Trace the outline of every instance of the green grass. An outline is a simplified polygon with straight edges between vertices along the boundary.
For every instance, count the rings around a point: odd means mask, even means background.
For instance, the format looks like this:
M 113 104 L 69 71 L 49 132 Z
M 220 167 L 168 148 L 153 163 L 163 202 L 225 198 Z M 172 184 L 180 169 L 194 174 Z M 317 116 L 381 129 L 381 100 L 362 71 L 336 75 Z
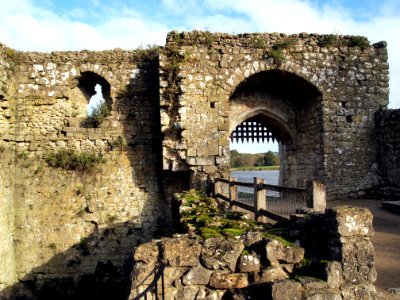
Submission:
M 93 153 L 83 152 L 78 153 L 72 150 L 62 149 L 57 152 L 48 154 L 43 157 L 51 167 L 60 168 L 70 170 L 87 171 L 92 169 L 100 163 L 104 163 L 105 161 L 101 155 Z
M 103 100 L 102 101 L 95 106 L 94 106 L 87 119 L 83 121 L 82 125 L 85 127 L 93 128 L 97 128 L 105 121 L 107 117 L 111 115 L 111 112 L 109 108 L 107 103 Z
M 264 166 L 254 167 L 256 166 L 248 167 L 243 167 L 231 168 L 231 171 L 261 171 L 276 170 L 280 170 L 280 166 L 278 165 L 274 166 Z

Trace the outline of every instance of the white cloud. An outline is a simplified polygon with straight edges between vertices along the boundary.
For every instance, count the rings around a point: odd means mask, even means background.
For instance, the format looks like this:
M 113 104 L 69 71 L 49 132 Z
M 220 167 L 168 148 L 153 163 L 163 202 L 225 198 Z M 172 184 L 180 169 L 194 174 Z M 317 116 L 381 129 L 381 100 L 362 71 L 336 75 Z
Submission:
M 121 48 L 133 49 L 142 44 L 164 44 L 166 35 L 169 30 L 165 25 L 149 20 L 134 10 L 124 6 L 116 8 L 103 8 L 102 14 L 107 17 L 100 20 L 97 26 L 85 22 L 85 17 L 79 21 L 72 20 L 69 15 L 58 15 L 47 9 L 33 6 L 30 0 L 17 0 L 13 1 L 0 2 L 0 41 L 8 46 L 21 50 L 49 51 L 58 50 L 77 50 L 86 49 L 95 50 Z M 80 16 L 92 14 L 96 20 L 100 16 L 77 7 L 75 11 L 74 19 Z

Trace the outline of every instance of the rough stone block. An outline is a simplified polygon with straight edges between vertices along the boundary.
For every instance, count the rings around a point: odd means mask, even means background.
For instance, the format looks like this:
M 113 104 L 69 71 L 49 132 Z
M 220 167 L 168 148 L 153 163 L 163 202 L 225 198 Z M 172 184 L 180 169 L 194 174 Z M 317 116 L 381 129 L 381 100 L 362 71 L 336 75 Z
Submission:
M 267 258 L 270 262 L 272 266 L 279 266 L 280 262 L 291 263 L 293 264 L 298 263 L 303 259 L 304 255 L 304 249 L 300 247 L 291 247 L 283 245 L 282 243 L 276 240 L 269 240 L 266 246 L 266 252 Z
M 205 268 L 201 266 L 197 266 L 189 270 L 189 272 L 183 277 L 183 281 L 182 281 L 184 285 L 207 285 L 209 282 L 212 271 Z
M 187 266 L 197 266 L 199 263 L 199 257 L 201 250 L 201 246 L 197 240 L 187 238 L 186 236 L 182 238 L 174 238 L 165 240 L 161 242 L 162 258 L 163 263 L 170 266 L 178 266 L 182 267 Z
M 300 300 L 302 296 L 302 288 L 301 283 L 290 280 L 283 280 L 285 281 L 281 281 L 273 283 L 271 287 L 272 291 L 272 299 L 277 300 L 289 300 L 287 299 L 296 300 Z
M 343 274 L 344 280 L 348 283 L 356 284 L 360 283 L 371 282 L 371 283 L 376 281 L 377 275 L 374 262 L 375 258 L 373 245 L 370 240 L 366 239 L 359 239 L 361 240 L 351 241 L 346 240 L 342 241 L 341 250 L 341 261 L 343 270 Z
M 197 295 L 199 291 L 199 287 L 197 286 L 186 286 L 179 288 L 179 289 L 175 297 L 175 299 L 184 300 L 195 300 Z
M 200 286 L 199 292 L 198 293 L 196 297 L 196 300 L 215 300 L 222 299 L 223 295 L 224 297 L 225 290 L 212 290 L 205 287 Z
M 154 277 L 150 275 L 154 272 L 155 268 L 155 264 L 149 264 L 141 262 L 138 262 L 134 264 L 132 274 L 131 272 L 132 282 L 135 283 L 139 283 L 142 285 L 146 284 L 150 284 Z M 134 287 L 137 288 L 137 287 L 138 286 Z
M 242 252 L 244 248 L 243 243 L 239 241 L 231 239 L 226 240 L 221 237 L 207 239 L 204 243 L 203 248 L 201 254 L 201 260 L 204 265 L 209 269 L 216 270 L 220 269 L 223 270 L 229 270 L 233 272 L 235 271 L 238 259 Z
M 153 241 L 148 243 L 142 244 L 136 247 L 133 252 L 133 260 L 148 263 L 152 262 L 153 263 L 158 260 L 159 254 L 159 247 L 157 242 Z
M 175 287 L 182 286 L 181 277 L 182 279 L 183 274 L 184 274 L 188 271 L 188 267 L 166 267 L 164 271 L 164 283 L 166 287 L 168 287 L 174 285 Z
M 248 272 L 256 272 L 260 270 L 260 266 L 261 266 L 260 260 L 255 253 L 253 254 L 242 254 L 239 259 L 238 266 L 238 270 L 243 273 Z
M 342 266 L 339 262 L 333 261 L 332 262 L 328 262 L 328 263 L 325 269 L 326 273 L 326 280 L 329 288 L 338 288 L 343 283 Z
M 248 278 L 246 273 L 228 273 L 216 271 L 212 273 L 210 280 L 210 286 L 215 288 L 218 289 L 225 289 L 244 288 L 248 286 L 249 285 Z
M 378 299 L 377 296 L 376 290 L 374 285 L 370 284 L 353 285 L 349 284 L 342 287 L 341 290 L 343 299 L 348 300 L 352 300 L 367 299 L 365 300 L 374 299 Z
M 371 236 L 373 235 L 372 214 L 368 209 L 359 207 L 335 207 L 337 208 L 328 209 L 326 213 L 326 230 L 329 234 L 344 237 Z
M 261 283 L 273 282 L 281 280 L 287 279 L 288 277 L 287 273 L 280 267 L 270 267 L 265 270 L 263 270 L 259 278 L 256 278 L 256 281 L 258 284 Z

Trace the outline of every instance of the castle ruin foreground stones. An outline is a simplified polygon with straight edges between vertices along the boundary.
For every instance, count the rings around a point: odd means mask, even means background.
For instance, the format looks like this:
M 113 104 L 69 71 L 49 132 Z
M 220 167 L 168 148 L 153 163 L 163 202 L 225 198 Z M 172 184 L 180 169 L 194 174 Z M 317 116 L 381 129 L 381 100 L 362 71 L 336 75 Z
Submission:
M 364 37 L 306 34 L 289 35 L 273 33 L 235 35 L 194 31 L 181 33 L 169 32 L 165 47 L 154 49 L 38 53 L 17 51 L 0 44 L 0 259 L 0 290 L 6 290 L 18 282 L 28 285 L 36 284 L 37 289 L 48 279 L 67 287 L 95 274 L 110 278 L 109 274 L 121 273 L 133 246 L 147 241 L 168 229 L 172 222 L 171 205 L 172 193 L 196 187 L 209 192 L 214 178 L 229 176 L 229 137 L 238 125 L 248 120 L 265 124 L 280 142 L 281 184 L 302 187 L 307 180 L 314 179 L 327 184 L 329 200 L 363 196 L 372 187 L 383 184 L 400 185 L 400 129 L 399 112 L 387 109 L 389 89 L 388 56 L 385 42 L 370 44 Z M 91 171 L 54 168 L 47 159 L 62 150 L 101 155 L 101 160 Z M 88 125 L 87 105 L 95 90 L 99 84 L 110 114 L 96 126 Z

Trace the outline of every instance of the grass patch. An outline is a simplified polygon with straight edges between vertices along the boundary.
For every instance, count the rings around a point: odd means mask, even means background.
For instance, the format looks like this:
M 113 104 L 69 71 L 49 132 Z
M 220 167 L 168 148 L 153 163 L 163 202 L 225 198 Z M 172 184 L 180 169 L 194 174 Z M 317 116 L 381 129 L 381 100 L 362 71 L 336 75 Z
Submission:
M 93 128 L 97 128 L 105 121 L 108 116 L 110 116 L 111 112 L 106 102 L 103 100 L 95 106 L 93 108 L 87 119 L 83 121 L 82 125 L 85 127 Z
M 362 49 L 363 50 L 368 47 L 370 43 L 369 42 L 367 38 L 360 36 L 352 36 L 350 40 L 350 46 L 356 46 Z
M 72 150 L 63 149 L 57 152 L 48 154 L 44 156 L 45 161 L 51 166 L 57 168 L 61 168 L 67 170 L 88 171 L 93 169 L 97 165 L 105 162 L 105 159 L 100 155 L 94 153 L 82 152 L 78 153 Z
M 284 53 L 283 50 L 288 49 L 293 46 L 297 43 L 297 38 L 292 37 L 288 37 L 279 41 L 269 49 L 266 53 L 267 58 L 272 58 L 275 63 L 275 64 L 279 65 L 286 61 L 286 58 Z
M 141 45 L 135 50 L 134 51 L 131 58 L 133 62 L 146 62 L 158 60 L 159 51 L 161 47 L 162 46 L 156 45 L 147 45 L 145 48 Z
M 323 47 L 328 47 L 336 45 L 338 40 L 338 36 L 335 34 L 328 34 L 330 35 L 325 35 L 319 43 L 320 46 Z
M 259 49 L 265 49 L 267 46 L 266 42 L 264 38 L 260 36 L 255 36 L 254 38 L 253 36 L 250 43 L 252 47 Z
M 121 151 L 122 151 L 125 145 L 125 143 L 122 137 L 120 136 L 119 135 L 116 139 L 109 143 L 110 147 L 111 150 L 118 149 Z

